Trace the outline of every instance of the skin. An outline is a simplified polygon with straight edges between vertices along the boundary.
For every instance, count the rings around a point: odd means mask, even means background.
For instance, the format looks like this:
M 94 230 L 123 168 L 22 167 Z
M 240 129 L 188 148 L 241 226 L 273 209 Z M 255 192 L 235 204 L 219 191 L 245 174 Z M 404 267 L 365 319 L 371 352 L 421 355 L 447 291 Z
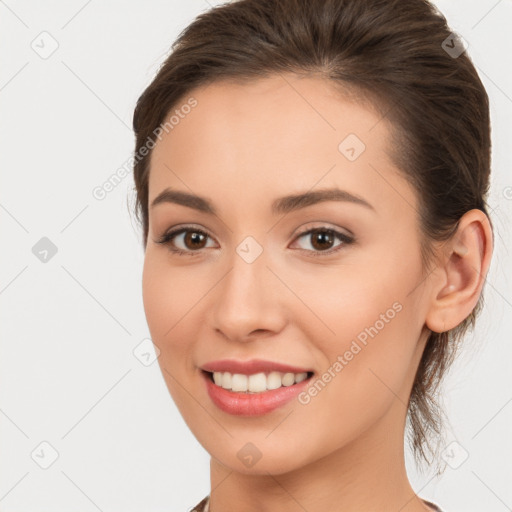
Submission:
M 476 305 L 490 260 L 492 243 L 488 219 L 479 209 L 466 212 L 453 239 L 435 246 L 438 264 L 427 275 L 421 261 L 417 195 L 388 157 L 391 142 L 388 124 L 372 109 L 342 94 L 320 77 L 300 78 L 290 74 L 262 79 L 241 85 L 223 81 L 191 91 L 198 105 L 158 141 L 152 152 L 149 185 L 149 204 L 167 186 L 209 198 L 219 212 L 215 217 L 172 202 L 149 208 L 149 232 L 143 271 L 143 302 L 152 339 L 161 352 L 158 360 L 170 393 L 191 431 L 211 456 L 211 512 L 388 511 L 412 512 L 430 510 L 411 488 L 405 469 L 403 445 L 407 405 L 413 381 L 430 329 L 439 332 L 457 326 Z M 321 376 L 366 328 L 374 325 L 396 301 L 403 307 L 306 406 L 295 400 L 261 417 L 233 416 L 218 409 L 209 398 L 199 368 L 208 361 L 227 358 L 243 360 L 261 358 L 314 369 L 316 377 Z M 284 215 L 272 215 L 270 207 L 276 197 L 336 186 L 366 199 L 375 210 L 350 202 L 327 201 Z M 196 256 L 172 254 L 168 246 L 154 242 L 171 228 L 191 224 L 210 235 L 199 248 L 179 234 L 173 245 Z M 297 236 L 309 229 L 324 227 L 354 234 L 356 241 L 328 255 L 324 254 L 344 243 L 335 237 L 329 245 L 316 245 L 313 234 Z M 349 161 L 337 147 L 350 132 L 357 135 L 367 147 L 355 161 Z M 254 262 L 248 264 L 235 250 L 250 235 L 264 250 Z M 249 442 L 256 446 L 262 457 L 251 467 L 246 467 L 236 455 Z

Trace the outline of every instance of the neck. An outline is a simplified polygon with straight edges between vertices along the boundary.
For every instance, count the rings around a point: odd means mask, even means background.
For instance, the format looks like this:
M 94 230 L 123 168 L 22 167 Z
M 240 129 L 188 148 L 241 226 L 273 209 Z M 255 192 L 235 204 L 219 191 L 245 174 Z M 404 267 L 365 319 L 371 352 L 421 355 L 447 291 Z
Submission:
M 398 512 L 423 512 L 431 510 L 415 493 L 408 480 L 405 466 L 403 440 L 405 424 L 404 404 L 397 399 L 394 404 L 380 420 L 355 440 L 329 455 L 287 473 L 275 474 L 245 474 L 236 472 L 212 458 L 210 466 L 211 487 L 210 512 L 233 512 L 241 510 L 245 512 L 301 512 L 305 510 L 309 512 Z M 397 423 L 397 415 L 403 416 L 402 421 Z M 399 423 L 401 429 L 395 428 Z

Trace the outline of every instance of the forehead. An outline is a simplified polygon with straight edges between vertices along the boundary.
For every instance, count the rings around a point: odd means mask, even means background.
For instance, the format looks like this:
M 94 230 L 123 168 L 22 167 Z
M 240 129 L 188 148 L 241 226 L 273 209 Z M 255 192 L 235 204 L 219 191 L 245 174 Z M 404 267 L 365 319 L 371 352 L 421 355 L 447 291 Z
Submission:
M 153 149 L 149 185 L 149 203 L 167 186 L 219 199 L 231 199 L 245 204 L 256 203 L 263 197 L 284 195 L 317 187 L 337 186 L 378 199 L 384 187 L 383 175 L 389 180 L 402 180 L 389 156 L 391 145 L 389 125 L 371 104 L 362 102 L 353 92 L 336 88 L 325 79 L 284 74 L 241 83 L 223 80 L 194 89 L 177 103 L 167 117 L 174 116 L 171 129 L 164 133 Z M 193 108 L 181 108 L 192 99 L 196 101 Z

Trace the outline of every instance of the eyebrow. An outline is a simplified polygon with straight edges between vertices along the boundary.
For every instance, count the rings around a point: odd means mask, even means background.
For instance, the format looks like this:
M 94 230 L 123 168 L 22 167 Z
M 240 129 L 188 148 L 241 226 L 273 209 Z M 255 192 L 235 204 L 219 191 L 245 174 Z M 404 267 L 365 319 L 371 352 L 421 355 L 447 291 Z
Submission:
M 331 188 L 285 196 L 277 199 L 272 203 L 271 212 L 276 215 L 288 213 L 294 211 L 319 203 L 327 201 L 338 201 L 347 202 L 360 205 L 374 211 L 376 210 L 371 204 L 361 197 L 344 190 L 337 188 Z M 166 188 L 152 201 L 151 208 L 163 203 L 172 203 L 184 206 L 211 215 L 217 215 L 217 210 L 209 199 L 183 191 L 174 190 L 170 188 Z

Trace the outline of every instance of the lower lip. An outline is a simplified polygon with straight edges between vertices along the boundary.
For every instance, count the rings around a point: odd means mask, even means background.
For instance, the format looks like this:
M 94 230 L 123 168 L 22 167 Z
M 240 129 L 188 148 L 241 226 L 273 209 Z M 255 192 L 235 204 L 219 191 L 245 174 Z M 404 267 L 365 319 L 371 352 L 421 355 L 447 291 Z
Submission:
M 311 377 L 293 385 L 289 386 L 283 386 L 274 390 L 270 390 L 258 393 L 252 393 L 236 392 L 228 390 L 216 385 L 211 379 L 211 374 L 203 371 L 201 371 L 206 383 L 207 391 L 213 403 L 223 411 L 232 415 L 245 416 L 253 416 L 266 414 L 284 405 L 292 400 L 310 384 Z

